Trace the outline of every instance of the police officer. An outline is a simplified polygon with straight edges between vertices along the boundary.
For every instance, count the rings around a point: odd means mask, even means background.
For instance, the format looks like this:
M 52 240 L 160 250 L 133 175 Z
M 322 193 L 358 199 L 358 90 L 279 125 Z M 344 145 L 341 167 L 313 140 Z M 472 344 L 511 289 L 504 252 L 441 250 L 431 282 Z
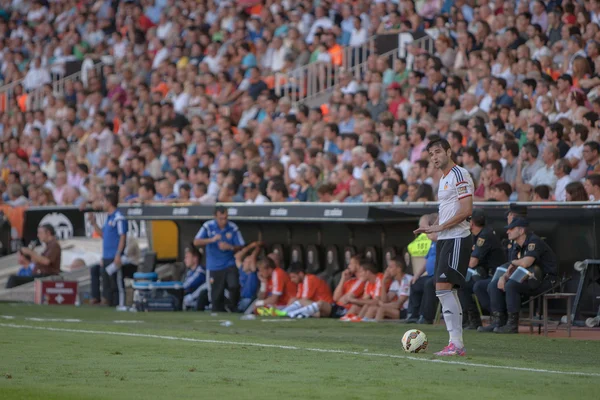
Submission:
M 215 209 L 215 219 L 205 222 L 194 239 L 194 246 L 205 246 L 207 277 L 209 284 L 209 295 L 212 305 L 212 311 L 219 312 L 225 311 L 225 289 L 228 288 L 230 304 L 237 305 L 240 296 L 239 275 L 234 254 L 244 246 L 244 240 L 240 231 L 236 224 L 228 220 L 228 212 L 226 208 L 218 205 Z
M 506 257 L 500 241 L 491 227 L 486 225 L 486 218 L 483 209 L 474 209 L 472 215 L 471 222 L 471 230 L 474 240 L 473 248 L 469 263 L 469 267 L 473 273 L 471 277 L 463 288 L 459 291 L 459 295 L 462 305 L 463 310 L 467 310 L 467 320 L 466 329 L 474 330 L 481 326 L 481 318 L 472 298 L 473 293 L 476 293 L 479 303 L 483 309 L 489 310 L 489 296 L 487 292 L 487 287 L 496 268 L 506 262 Z
M 486 327 L 481 327 L 478 331 L 502 333 L 518 333 L 519 316 L 521 304 L 521 295 L 535 295 L 550 289 L 556 278 L 558 261 L 556 256 L 547 244 L 539 237 L 528 230 L 529 223 L 525 218 L 517 217 L 506 227 L 509 239 L 512 243 L 510 248 L 509 263 L 505 264 L 508 271 L 498 279 L 492 280 L 488 286 L 488 292 L 490 297 L 492 316 L 492 324 Z M 518 267 L 526 268 L 531 275 L 523 283 L 509 279 Z
M 527 207 L 525 206 L 514 203 L 510 203 L 509 209 L 506 213 L 507 225 L 511 224 L 514 218 L 527 218 Z M 508 239 L 504 239 L 502 243 L 505 250 L 506 257 L 510 259 L 510 249 L 512 246 L 512 242 Z

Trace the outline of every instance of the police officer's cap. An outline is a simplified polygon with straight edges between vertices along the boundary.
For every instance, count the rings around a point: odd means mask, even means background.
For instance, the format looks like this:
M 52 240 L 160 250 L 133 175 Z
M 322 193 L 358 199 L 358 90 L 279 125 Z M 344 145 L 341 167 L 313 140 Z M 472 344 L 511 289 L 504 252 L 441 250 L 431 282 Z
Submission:
M 518 227 L 525 227 L 525 228 L 529 226 L 529 223 L 527 219 L 518 217 L 514 219 L 513 220 L 509 225 L 505 226 L 505 229 L 512 229 Z
M 473 210 L 471 219 L 474 224 L 478 226 L 484 226 L 486 223 L 486 218 L 485 213 L 483 209 L 478 208 Z
M 527 215 L 527 207 L 525 206 L 514 203 L 511 203 L 509 207 L 509 211 L 505 212 L 507 217 L 509 213 L 511 213 L 524 217 L 528 216 Z

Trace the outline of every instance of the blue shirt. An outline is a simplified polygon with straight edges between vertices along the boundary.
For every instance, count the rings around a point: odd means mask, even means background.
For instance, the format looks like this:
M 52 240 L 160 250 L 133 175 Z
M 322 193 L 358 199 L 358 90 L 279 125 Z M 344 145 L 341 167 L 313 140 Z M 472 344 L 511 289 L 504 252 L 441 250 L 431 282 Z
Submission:
M 33 276 L 34 265 L 32 262 L 29 266 L 25 267 L 22 266 L 19 270 L 17 274 L 17 276 L 22 277 L 29 277 Z
M 241 267 L 239 270 L 239 281 L 241 288 L 241 299 L 251 299 L 255 298 L 258 290 L 259 280 L 256 272 L 248 273 L 244 272 Z
M 183 287 L 186 294 L 193 293 L 197 289 L 203 284 L 204 284 L 206 280 L 206 276 L 205 271 L 201 266 L 197 266 L 195 270 L 188 269 L 185 279 L 183 283 Z
M 208 271 L 216 271 L 225 269 L 236 265 L 233 250 L 220 250 L 218 246 L 218 242 L 225 242 L 234 246 L 244 246 L 245 242 L 239 229 L 235 223 L 228 221 L 223 229 L 220 228 L 215 220 L 210 220 L 203 224 L 194 239 L 210 239 L 220 234 L 220 240 L 216 242 L 205 245 L 206 265 Z
M 426 262 L 426 271 L 429 276 L 434 276 L 435 271 L 436 257 L 436 242 L 432 241 L 431 244 L 428 254 L 425 256 Z
M 106 222 L 103 228 L 103 259 L 113 259 L 116 257 L 120 239 L 122 235 L 126 235 L 128 231 L 128 225 L 123 215 L 117 210 L 107 216 Z

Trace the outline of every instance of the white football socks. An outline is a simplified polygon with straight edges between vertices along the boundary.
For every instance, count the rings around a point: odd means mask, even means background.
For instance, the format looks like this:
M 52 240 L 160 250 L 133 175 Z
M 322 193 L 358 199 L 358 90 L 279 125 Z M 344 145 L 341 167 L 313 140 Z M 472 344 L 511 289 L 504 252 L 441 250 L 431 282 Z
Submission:
M 452 343 L 458 348 L 464 348 L 463 339 L 462 316 L 462 308 L 456 290 L 437 290 L 436 294 L 442 306 L 443 317 L 450 337 L 450 343 Z
M 291 318 L 295 318 L 299 315 L 301 315 L 305 317 L 309 317 L 315 314 L 319 311 L 319 306 L 317 302 L 315 302 L 311 304 L 294 311 L 288 312 L 288 316 Z
M 289 314 L 289 313 L 299 309 L 303 307 L 301 303 L 298 301 L 296 301 L 281 310 L 283 311 Z

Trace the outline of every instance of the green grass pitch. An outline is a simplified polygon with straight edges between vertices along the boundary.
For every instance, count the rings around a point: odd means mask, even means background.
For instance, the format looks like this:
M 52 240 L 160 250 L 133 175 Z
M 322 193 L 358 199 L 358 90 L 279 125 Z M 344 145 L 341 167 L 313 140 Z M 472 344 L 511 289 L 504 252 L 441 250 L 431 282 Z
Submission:
M 429 348 L 426 354 L 409 355 L 403 352 L 399 343 L 404 331 L 415 326 L 399 324 L 345 323 L 334 320 L 265 320 L 241 321 L 238 315 L 211 315 L 203 313 L 118 313 L 113 310 L 87 307 L 47 307 L 30 305 L 0 304 L 0 400 L 25 399 L 236 399 L 452 399 L 547 399 L 598 398 L 600 383 L 600 342 L 563 339 L 548 339 L 540 336 L 479 334 L 475 332 L 465 332 L 468 357 L 439 360 L 431 354 L 446 345 L 447 334 L 443 326 L 420 326 L 429 337 Z M 232 326 L 222 326 L 223 319 L 231 321 Z

